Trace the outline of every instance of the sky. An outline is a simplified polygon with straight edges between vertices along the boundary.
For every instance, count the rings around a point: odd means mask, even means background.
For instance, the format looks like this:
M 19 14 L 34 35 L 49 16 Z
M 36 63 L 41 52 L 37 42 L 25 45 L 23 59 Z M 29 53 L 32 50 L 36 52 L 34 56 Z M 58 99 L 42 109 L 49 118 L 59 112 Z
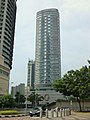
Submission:
M 56 8 L 59 10 L 60 16 L 60 33 L 61 53 L 61 68 L 62 76 L 68 71 L 72 69 L 78 69 L 85 65 L 88 65 L 87 60 L 90 60 L 90 0 L 17 0 L 17 10 L 16 19 L 15 38 L 14 46 L 13 63 L 10 78 L 10 85 L 15 86 L 20 84 L 21 83 L 25 83 L 26 85 L 27 79 L 27 64 L 29 59 L 34 60 L 35 60 L 35 50 L 36 22 L 36 13 L 41 10 L 51 8 Z M 12 82 L 13 84 L 13 85 L 11 84 Z

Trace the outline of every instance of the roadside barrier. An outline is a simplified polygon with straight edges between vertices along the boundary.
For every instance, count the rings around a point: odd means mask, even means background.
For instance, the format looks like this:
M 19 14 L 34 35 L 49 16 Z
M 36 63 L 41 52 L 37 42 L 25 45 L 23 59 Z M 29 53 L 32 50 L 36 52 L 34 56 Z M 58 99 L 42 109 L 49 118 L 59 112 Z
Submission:
M 46 112 L 45 117 L 48 118 L 61 117 L 67 116 L 71 115 L 71 110 L 68 108 L 62 108 L 64 109 L 60 108 L 60 110 L 57 106 L 57 108 L 53 109 L 50 110 L 46 109 L 45 114 Z M 40 117 L 42 117 L 42 109 L 40 112 Z
M 18 117 L 29 116 L 25 114 L 19 114 L 17 115 L 0 115 L 0 118 L 7 118 Z

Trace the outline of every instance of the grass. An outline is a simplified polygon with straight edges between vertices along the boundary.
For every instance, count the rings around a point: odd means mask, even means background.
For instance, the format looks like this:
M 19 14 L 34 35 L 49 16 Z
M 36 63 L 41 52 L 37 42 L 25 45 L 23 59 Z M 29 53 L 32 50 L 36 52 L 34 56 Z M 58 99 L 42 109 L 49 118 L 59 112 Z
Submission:
M 1 110 L 0 113 L 0 115 L 8 115 L 19 114 L 19 112 L 15 110 Z

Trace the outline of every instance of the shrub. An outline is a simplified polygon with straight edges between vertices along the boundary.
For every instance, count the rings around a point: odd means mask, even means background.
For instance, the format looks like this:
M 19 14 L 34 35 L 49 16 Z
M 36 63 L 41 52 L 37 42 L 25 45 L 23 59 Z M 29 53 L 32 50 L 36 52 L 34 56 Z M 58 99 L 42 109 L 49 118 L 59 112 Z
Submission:
M 15 110 L 2 110 L 4 111 L 0 111 L 0 115 L 8 115 L 19 114 L 19 112 Z

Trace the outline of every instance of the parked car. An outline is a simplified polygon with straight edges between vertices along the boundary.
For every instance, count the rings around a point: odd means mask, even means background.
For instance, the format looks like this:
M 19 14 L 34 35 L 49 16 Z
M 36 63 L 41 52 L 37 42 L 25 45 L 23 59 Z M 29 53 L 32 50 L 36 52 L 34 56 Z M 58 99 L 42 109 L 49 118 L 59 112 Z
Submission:
M 39 118 L 40 114 L 40 109 L 38 108 L 32 108 L 29 112 L 30 117 L 34 116 L 38 116 Z

